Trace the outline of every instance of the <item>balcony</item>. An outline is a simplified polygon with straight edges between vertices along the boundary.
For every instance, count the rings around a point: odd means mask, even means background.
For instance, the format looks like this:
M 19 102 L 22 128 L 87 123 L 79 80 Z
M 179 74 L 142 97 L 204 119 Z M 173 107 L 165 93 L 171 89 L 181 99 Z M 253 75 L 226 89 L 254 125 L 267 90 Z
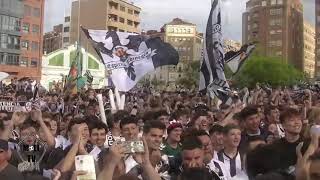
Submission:
M 108 10 L 108 14 L 112 14 L 116 15 L 120 13 L 119 12 L 118 9 L 117 9 L 113 7 L 114 8 L 110 7 Z

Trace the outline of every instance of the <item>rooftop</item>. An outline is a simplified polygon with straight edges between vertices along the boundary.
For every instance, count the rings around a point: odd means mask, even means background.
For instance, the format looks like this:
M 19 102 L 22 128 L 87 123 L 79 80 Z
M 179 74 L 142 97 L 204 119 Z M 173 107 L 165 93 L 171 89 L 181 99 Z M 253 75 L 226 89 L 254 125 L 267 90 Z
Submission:
M 165 25 L 196 25 L 191 23 L 190 23 L 183 20 L 179 18 L 175 18 L 170 22 Z

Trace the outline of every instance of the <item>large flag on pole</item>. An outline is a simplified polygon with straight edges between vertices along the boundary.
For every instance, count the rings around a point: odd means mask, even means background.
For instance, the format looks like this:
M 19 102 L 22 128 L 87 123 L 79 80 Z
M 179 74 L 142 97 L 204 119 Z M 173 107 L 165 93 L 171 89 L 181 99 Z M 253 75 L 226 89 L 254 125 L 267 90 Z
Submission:
M 77 58 L 72 61 L 72 62 L 68 76 L 67 75 L 66 80 L 64 88 L 64 94 L 65 96 L 76 95 L 78 91 L 77 85 L 78 73 L 78 67 Z M 78 52 L 77 55 L 78 57 Z
M 112 31 L 98 30 L 88 30 L 83 28 L 83 30 L 88 37 L 93 43 L 95 49 L 108 70 L 112 73 L 110 76 L 114 85 L 121 91 L 126 92 L 133 88 L 140 79 L 149 72 L 154 71 L 158 67 L 166 65 L 177 65 L 179 60 L 178 52 L 169 44 L 164 42 L 159 38 L 148 38 L 141 35 L 130 33 Z
M 211 98 L 218 97 L 222 102 L 226 103 L 231 101 L 230 93 L 230 89 L 225 77 L 224 70 L 224 58 L 223 41 L 221 23 L 221 15 L 220 0 L 214 0 L 211 9 L 207 25 L 204 44 L 203 53 L 203 57 L 200 70 L 200 75 L 199 90 L 202 91 L 206 90 L 209 94 Z

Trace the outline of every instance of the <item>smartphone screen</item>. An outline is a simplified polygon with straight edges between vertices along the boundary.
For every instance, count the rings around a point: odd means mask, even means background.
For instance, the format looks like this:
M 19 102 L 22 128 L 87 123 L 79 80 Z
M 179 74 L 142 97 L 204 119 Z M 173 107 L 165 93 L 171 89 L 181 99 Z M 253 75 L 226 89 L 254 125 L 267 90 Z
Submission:
M 85 175 L 81 175 L 77 177 L 77 180 L 96 180 L 96 175 L 95 170 L 94 159 L 92 155 L 79 155 L 75 157 L 75 169 L 78 171 L 85 171 L 88 173 Z

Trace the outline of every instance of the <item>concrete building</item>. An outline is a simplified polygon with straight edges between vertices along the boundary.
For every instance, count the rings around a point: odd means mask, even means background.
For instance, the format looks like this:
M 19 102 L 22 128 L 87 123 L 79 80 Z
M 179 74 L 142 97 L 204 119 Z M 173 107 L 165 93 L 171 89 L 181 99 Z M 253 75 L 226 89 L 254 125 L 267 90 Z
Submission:
M 320 79 L 320 0 L 315 0 L 315 23 L 316 39 L 316 48 L 315 52 L 316 54 L 316 58 L 315 75 L 317 79 Z
M 279 57 L 289 64 L 291 64 L 302 71 L 303 69 L 303 7 L 300 0 L 248 0 L 246 4 L 246 12 L 243 13 L 243 40 L 242 44 L 253 42 L 258 42 L 258 46 L 256 50 L 263 56 L 275 56 Z
M 20 46 L 21 36 L 21 21 L 23 17 L 23 3 L 19 0 L 2 0 L 0 4 L 0 14 L 1 18 L 0 25 L 0 42 L 1 40 L 0 49 L 0 70 L 9 73 L 12 77 L 20 75 L 20 71 L 21 72 L 27 69 L 27 62 L 20 61 L 21 59 L 21 50 Z
M 305 22 L 304 25 L 304 53 L 303 70 L 312 78 L 314 77 L 315 69 L 315 27 L 310 24 Z
M 70 43 L 73 44 L 77 41 L 80 33 L 81 44 L 92 53 L 95 54 L 95 52 L 89 43 L 87 39 L 81 30 L 79 30 L 79 24 L 88 29 L 111 30 L 123 32 L 127 32 L 140 33 L 140 17 L 141 8 L 137 7 L 132 3 L 130 3 L 125 0 L 91 0 L 89 1 L 79 0 L 72 2 L 71 16 L 70 31 Z
M 46 89 L 50 89 L 50 87 L 54 81 L 57 82 L 62 82 L 63 76 L 67 76 L 70 70 L 71 63 L 75 59 L 76 55 L 76 45 L 70 45 L 70 46 L 60 49 L 48 54 L 44 55 L 42 61 L 42 72 L 41 85 L 45 87 Z M 94 88 L 102 88 L 105 84 L 105 67 L 100 60 L 96 59 L 93 55 L 88 53 L 84 48 L 81 48 L 81 59 L 83 67 L 82 75 L 88 70 L 89 70 L 93 77 L 93 81 L 92 86 Z
M 48 54 L 61 48 L 62 48 L 62 40 L 63 28 L 63 24 L 59 24 L 59 25 L 54 26 L 53 31 L 45 33 L 43 40 L 43 52 L 44 54 Z
M 68 16 L 64 17 L 63 31 L 62 34 L 62 47 L 66 47 L 70 45 L 70 27 L 71 17 L 69 16 Z
M 241 43 L 230 39 L 224 39 L 224 43 L 223 45 L 225 53 L 229 51 L 239 51 L 241 47 Z
M 180 59 L 178 66 L 164 66 L 159 68 L 153 73 L 150 76 L 151 79 L 156 78 L 156 79 L 164 82 L 168 85 L 173 84 L 178 80 L 183 77 L 183 73 L 189 62 L 196 61 L 200 61 L 201 57 L 203 39 L 203 35 L 197 32 L 196 25 L 182 20 L 183 19 L 175 18 L 170 22 L 166 24 L 161 28 L 160 32 L 154 31 L 148 31 L 147 34 L 152 37 L 158 37 L 162 38 L 165 42 L 169 43 L 178 51 Z

